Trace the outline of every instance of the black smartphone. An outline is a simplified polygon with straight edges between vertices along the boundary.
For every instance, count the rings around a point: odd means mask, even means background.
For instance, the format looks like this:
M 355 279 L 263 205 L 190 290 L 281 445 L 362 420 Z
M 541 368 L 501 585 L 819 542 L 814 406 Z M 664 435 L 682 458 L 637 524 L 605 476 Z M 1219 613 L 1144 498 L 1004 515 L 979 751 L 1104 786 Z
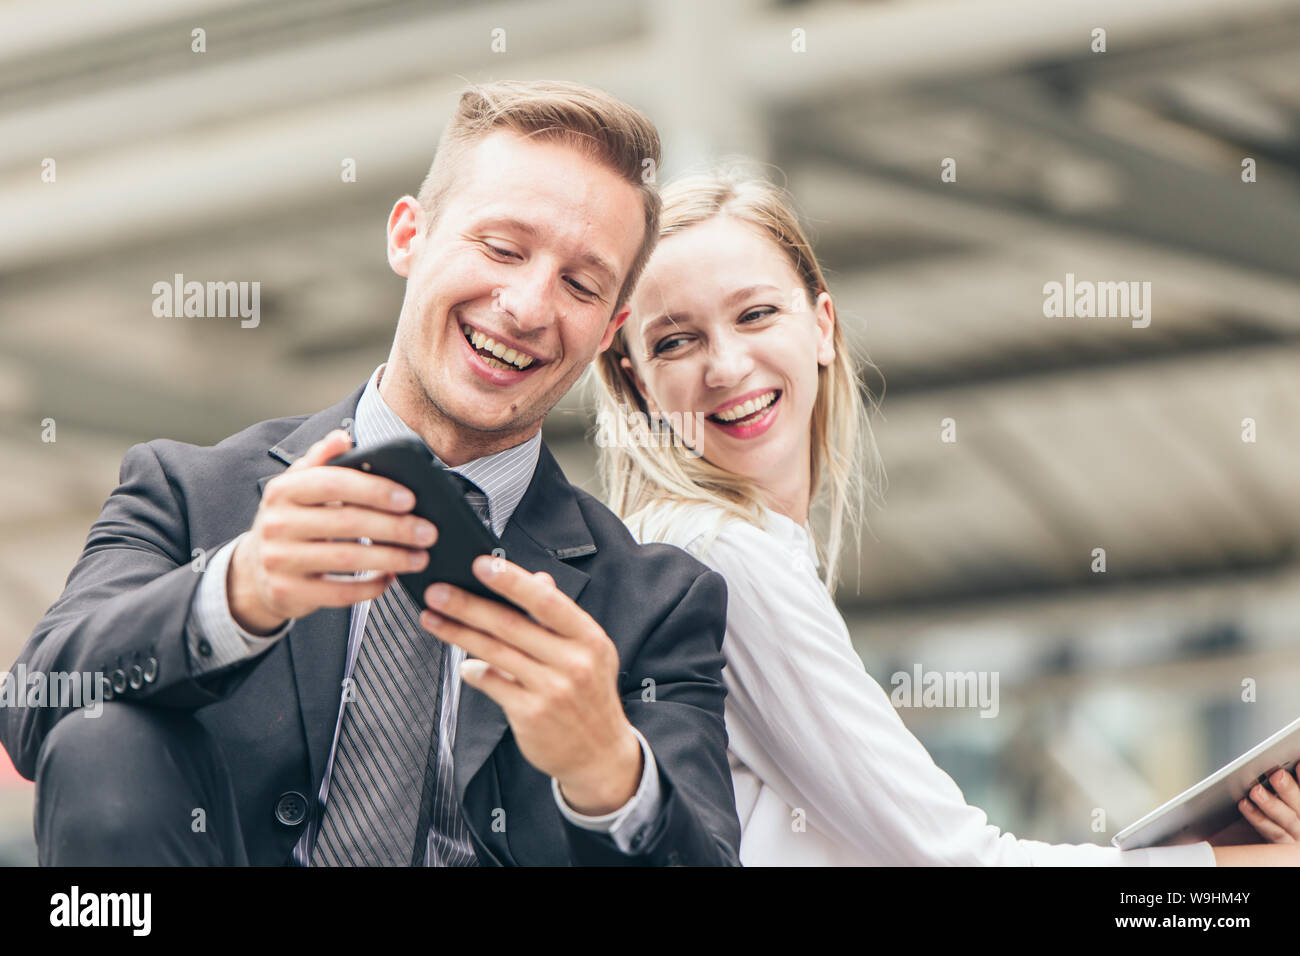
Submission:
M 426 446 L 415 438 L 401 438 L 363 449 L 354 449 L 328 461 L 327 465 L 348 467 L 390 479 L 410 489 L 417 497 L 412 513 L 431 522 L 438 528 L 436 541 L 428 550 L 429 560 L 423 570 L 397 575 L 418 607 L 425 607 L 424 593 L 434 582 L 446 582 L 474 594 L 514 607 L 511 602 L 487 588 L 473 574 L 471 564 L 480 555 L 505 555 L 500 540 L 482 522 L 463 496 L 460 486 L 439 466 Z

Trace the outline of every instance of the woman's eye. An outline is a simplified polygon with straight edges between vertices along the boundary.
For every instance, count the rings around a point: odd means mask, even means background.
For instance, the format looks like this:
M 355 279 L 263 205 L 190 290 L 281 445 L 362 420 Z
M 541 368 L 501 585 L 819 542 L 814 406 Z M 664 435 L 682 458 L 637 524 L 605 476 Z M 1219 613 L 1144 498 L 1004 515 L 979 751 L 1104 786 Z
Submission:
M 653 354 L 658 355 L 667 351 L 686 341 L 685 337 L 681 336 L 672 336 L 664 339 L 655 344 Z
M 741 316 L 741 322 L 754 321 L 769 315 L 775 314 L 778 310 L 772 307 L 762 307 L 749 311 Z

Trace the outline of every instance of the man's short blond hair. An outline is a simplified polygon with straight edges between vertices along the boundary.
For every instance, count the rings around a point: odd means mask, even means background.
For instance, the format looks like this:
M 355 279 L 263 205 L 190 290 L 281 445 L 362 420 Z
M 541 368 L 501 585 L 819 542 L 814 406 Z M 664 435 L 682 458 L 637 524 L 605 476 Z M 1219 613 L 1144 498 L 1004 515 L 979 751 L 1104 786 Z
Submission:
M 433 226 L 467 154 L 487 135 L 503 130 L 567 145 L 618 174 L 641 194 L 645 215 L 643 242 L 620 289 L 611 316 L 618 311 L 630 295 L 658 240 L 658 225 L 661 203 L 654 178 L 661 161 L 659 135 L 652 122 L 636 109 L 599 89 L 563 81 L 498 81 L 467 86 L 439 142 L 435 157 L 417 197 Z

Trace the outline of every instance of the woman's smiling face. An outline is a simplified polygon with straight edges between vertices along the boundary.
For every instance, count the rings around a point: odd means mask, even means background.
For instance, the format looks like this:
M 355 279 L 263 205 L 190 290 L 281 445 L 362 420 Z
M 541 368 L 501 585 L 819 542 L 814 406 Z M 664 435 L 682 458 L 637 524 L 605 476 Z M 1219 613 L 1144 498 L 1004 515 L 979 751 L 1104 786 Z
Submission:
M 704 415 L 704 427 L 698 433 L 703 456 L 715 466 L 752 480 L 769 493 L 773 507 L 789 504 L 806 511 L 810 480 L 811 418 L 819 382 L 819 369 L 833 360 L 834 311 L 829 295 L 823 293 L 812 303 L 788 256 L 760 227 L 721 214 L 661 240 L 636 288 L 625 332 L 632 374 L 652 411 Z

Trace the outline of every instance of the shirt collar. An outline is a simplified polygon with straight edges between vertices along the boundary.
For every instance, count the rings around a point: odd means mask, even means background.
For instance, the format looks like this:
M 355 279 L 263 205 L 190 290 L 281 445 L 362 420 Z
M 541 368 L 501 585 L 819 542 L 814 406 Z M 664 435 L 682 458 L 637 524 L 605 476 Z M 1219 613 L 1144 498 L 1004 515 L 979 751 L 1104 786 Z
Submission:
M 763 510 L 771 531 L 781 540 L 793 549 L 809 557 L 815 569 L 820 568 L 812 531 L 809 521 L 800 525 L 787 516 L 769 507 L 764 506 Z
M 501 535 L 531 482 L 540 453 L 541 435 L 540 430 L 521 444 L 450 469 L 477 485 L 487 496 L 490 521 L 494 534 Z M 370 377 L 356 409 L 354 427 L 357 448 L 367 447 L 398 438 L 416 437 L 427 447 L 427 443 L 388 406 L 380 394 L 378 383 L 386 363 L 377 367 Z M 447 467 L 431 449 L 436 464 Z

